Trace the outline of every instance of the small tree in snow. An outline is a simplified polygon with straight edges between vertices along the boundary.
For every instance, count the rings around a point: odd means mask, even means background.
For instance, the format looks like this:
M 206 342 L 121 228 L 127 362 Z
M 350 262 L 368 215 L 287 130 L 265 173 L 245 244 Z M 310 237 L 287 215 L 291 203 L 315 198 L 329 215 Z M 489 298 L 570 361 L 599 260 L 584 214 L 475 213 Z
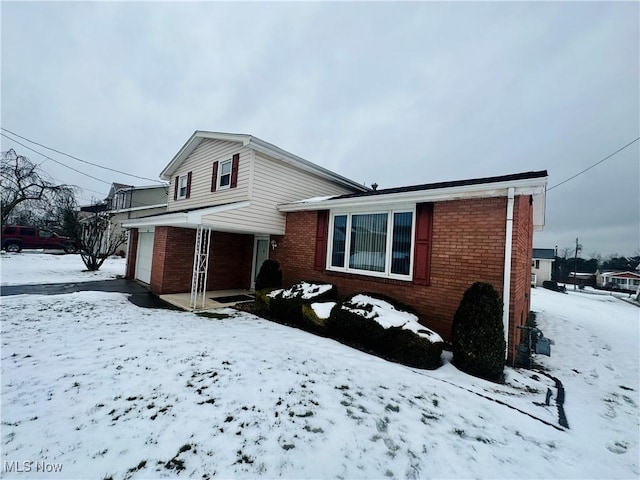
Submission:
M 97 208 L 88 216 L 82 218 L 76 208 L 66 208 L 64 215 L 64 233 L 73 239 L 77 246 L 83 262 L 89 271 L 98 271 L 106 259 L 115 253 L 126 240 L 125 233 L 114 234 L 111 228 L 111 215 L 106 211 L 101 211 Z

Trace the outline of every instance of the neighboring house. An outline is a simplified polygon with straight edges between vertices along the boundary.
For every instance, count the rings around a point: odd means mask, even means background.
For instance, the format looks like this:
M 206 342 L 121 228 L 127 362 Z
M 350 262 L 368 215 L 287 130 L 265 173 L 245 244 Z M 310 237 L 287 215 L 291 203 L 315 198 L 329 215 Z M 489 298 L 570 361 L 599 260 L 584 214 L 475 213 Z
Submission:
M 555 249 L 547 249 L 533 248 L 532 257 L 531 276 L 532 274 L 531 282 L 532 286 L 542 286 L 544 281 L 548 281 L 552 279 L 553 263 L 555 260 Z
M 110 224 L 110 235 L 118 235 L 124 232 L 122 226 L 122 222 L 128 220 L 162 213 L 167 210 L 168 196 L 168 185 L 135 186 L 113 183 L 108 196 L 105 200 L 111 215 Z M 127 250 L 124 245 L 122 251 Z
M 596 279 L 598 286 L 608 286 L 615 285 L 619 288 L 635 291 L 640 287 L 640 273 L 627 271 L 606 271 L 604 272 L 597 272 Z
M 451 321 L 466 289 L 475 281 L 490 282 L 504 299 L 504 319 L 509 361 L 513 360 L 521 331 L 515 327 L 525 324 L 529 311 L 533 231 L 544 225 L 546 171 L 378 190 L 371 190 L 251 136 L 196 131 L 163 171 L 160 178 L 171 181 L 169 204 L 165 214 L 124 222 L 125 228 L 131 228 L 127 277 L 142 280 L 157 294 L 191 292 L 192 307 L 197 308 L 199 295 L 206 296 L 206 291 L 238 288 L 251 289 L 258 269 L 264 259 L 271 258 L 280 262 L 285 285 L 304 280 L 334 283 L 341 297 L 358 291 L 384 293 L 413 306 L 433 328 L 450 341 Z

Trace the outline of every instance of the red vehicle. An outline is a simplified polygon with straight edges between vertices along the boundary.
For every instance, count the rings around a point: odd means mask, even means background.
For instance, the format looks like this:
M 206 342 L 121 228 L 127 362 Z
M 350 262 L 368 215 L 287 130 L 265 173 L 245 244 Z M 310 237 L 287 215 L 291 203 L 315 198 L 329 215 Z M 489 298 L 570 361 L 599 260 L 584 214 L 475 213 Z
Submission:
M 8 252 L 19 252 L 23 249 L 59 249 L 63 250 L 67 253 L 74 253 L 77 249 L 75 244 L 70 238 L 58 235 L 48 229 L 22 226 L 2 226 L 2 249 Z

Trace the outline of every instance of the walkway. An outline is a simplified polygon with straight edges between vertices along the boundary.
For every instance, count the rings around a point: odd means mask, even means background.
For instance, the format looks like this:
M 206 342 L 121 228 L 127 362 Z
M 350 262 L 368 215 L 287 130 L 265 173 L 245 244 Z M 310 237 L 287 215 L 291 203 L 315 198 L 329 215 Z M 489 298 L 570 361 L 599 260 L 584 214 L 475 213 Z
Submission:
M 7 296 L 27 294 L 28 295 L 55 295 L 86 291 L 116 292 L 129 294 L 128 300 L 136 305 L 147 308 L 180 309 L 167 303 L 148 291 L 145 287 L 134 281 L 126 279 L 115 279 L 113 280 L 106 280 L 86 282 L 46 284 L 24 285 L 4 286 L 0 287 L 0 296 Z

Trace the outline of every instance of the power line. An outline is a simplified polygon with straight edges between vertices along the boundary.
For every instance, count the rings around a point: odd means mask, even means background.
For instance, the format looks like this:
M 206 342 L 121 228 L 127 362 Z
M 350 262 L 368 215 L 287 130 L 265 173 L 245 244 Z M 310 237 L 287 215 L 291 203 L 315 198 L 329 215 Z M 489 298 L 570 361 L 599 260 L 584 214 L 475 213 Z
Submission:
M 607 160 L 628 147 L 639 140 L 640 140 L 640 136 L 624 146 L 607 156 L 590 166 L 576 174 L 565 180 L 553 186 L 548 188 L 547 191 L 549 191 L 565 183 L 566 183 L 591 169 Z
M 0 129 L 22 139 L 39 146 L 57 153 L 68 157 L 80 162 L 117 173 L 135 178 L 154 182 L 159 183 L 165 183 L 161 181 L 156 179 L 152 179 L 128 173 L 118 170 L 107 167 L 87 161 L 66 153 L 42 144 L 11 131 L 5 128 L 0 127 Z
M 88 174 L 69 166 L 50 157 L 20 142 L 1 132 L 0 131 L 0 135 L 20 145 L 25 148 L 34 152 L 58 164 L 95 180 L 106 184 L 111 186 L 111 183 L 98 178 Z

